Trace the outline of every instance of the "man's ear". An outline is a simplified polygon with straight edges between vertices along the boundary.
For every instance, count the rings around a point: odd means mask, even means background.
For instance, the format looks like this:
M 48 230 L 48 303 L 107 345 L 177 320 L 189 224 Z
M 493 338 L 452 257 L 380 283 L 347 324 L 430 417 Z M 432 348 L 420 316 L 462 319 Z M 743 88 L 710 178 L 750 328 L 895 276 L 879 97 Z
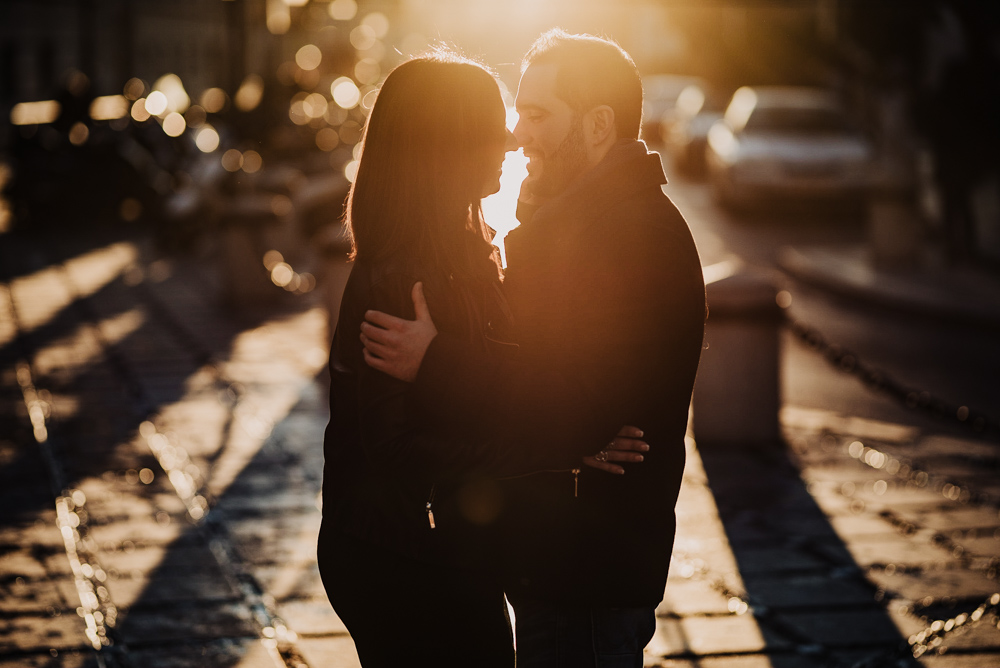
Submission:
M 585 137 L 591 146 L 600 146 L 609 142 L 613 143 L 617 139 L 614 110 L 609 105 L 600 105 L 588 111 L 585 117 L 584 127 Z

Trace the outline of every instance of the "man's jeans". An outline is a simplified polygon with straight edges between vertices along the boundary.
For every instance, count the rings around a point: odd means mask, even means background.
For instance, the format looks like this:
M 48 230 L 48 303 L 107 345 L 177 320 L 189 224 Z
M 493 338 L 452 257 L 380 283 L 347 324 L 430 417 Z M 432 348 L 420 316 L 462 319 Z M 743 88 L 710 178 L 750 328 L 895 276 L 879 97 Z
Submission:
M 561 607 L 533 601 L 521 601 L 515 608 L 516 662 L 517 668 L 641 668 L 643 664 L 643 650 L 655 632 L 655 613 L 653 607 L 635 608 L 583 608 Z

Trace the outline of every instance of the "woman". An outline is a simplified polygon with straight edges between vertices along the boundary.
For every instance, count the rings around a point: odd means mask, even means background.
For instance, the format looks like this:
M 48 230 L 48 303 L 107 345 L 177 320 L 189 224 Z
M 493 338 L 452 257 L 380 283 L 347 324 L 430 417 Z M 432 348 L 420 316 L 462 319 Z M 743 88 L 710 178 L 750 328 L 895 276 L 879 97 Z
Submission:
M 489 514 L 490 483 L 470 475 L 468 463 L 455 458 L 464 443 L 480 438 L 489 422 L 487 411 L 437 424 L 423 415 L 409 385 L 366 366 L 358 333 L 366 309 L 376 309 L 413 319 L 411 288 L 420 281 L 439 330 L 481 346 L 503 348 L 511 323 L 500 291 L 498 258 L 481 213 L 480 199 L 497 191 L 505 151 L 517 148 L 505 126 L 505 110 L 496 78 L 481 65 L 452 54 L 440 53 L 404 62 L 388 75 L 370 115 L 347 211 L 355 263 L 345 290 L 331 353 L 331 419 L 325 439 L 323 523 L 319 543 L 319 568 L 331 602 L 353 636 L 362 665 L 513 666 L 513 651 L 503 592 L 490 575 L 488 536 L 481 525 Z

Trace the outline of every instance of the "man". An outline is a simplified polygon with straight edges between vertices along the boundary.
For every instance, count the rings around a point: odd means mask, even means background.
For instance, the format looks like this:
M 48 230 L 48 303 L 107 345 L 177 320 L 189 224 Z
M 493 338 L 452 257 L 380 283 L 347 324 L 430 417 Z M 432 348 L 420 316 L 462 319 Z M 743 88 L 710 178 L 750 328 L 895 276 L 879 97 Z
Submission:
M 605 39 L 553 30 L 541 36 L 525 56 L 516 101 L 520 119 L 513 132 L 530 163 L 517 213 L 522 225 L 507 236 L 508 267 L 504 287 L 517 331 L 519 351 L 509 362 L 480 359 L 460 343 L 437 334 L 416 287 L 417 321 L 407 321 L 372 312 L 362 329 L 369 365 L 414 383 L 418 394 L 451 411 L 486 402 L 494 407 L 500 433 L 539 433 L 537 448 L 546 447 L 546 428 L 572 417 L 578 433 L 614 433 L 621 424 L 641 426 L 650 449 L 643 462 L 621 477 L 584 470 L 543 473 L 503 481 L 506 558 L 505 588 L 516 612 L 518 666 L 642 666 L 642 652 L 655 630 L 654 609 L 662 598 L 675 530 L 674 507 L 682 478 L 688 408 L 702 343 L 706 305 L 699 259 L 686 222 L 660 187 L 666 182 L 658 156 L 638 140 L 642 99 L 641 83 L 632 59 L 616 44 Z

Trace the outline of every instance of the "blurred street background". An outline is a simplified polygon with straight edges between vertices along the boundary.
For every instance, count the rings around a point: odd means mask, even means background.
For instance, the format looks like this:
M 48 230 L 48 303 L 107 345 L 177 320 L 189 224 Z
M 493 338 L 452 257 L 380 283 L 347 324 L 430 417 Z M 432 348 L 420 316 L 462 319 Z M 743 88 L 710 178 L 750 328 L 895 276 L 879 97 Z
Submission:
M 508 0 L 5 0 L 0 3 L 0 666 L 277 667 L 358 666 L 350 636 L 325 599 L 315 563 L 329 343 L 349 265 L 341 216 L 364 124 L 383 78 L 402 59 L 444 42 L 494 67 L 512 105 L 522 54 L 539 33 L 554 26 L 611 36 L 633 55 L 645 82 L 644 140 L 663 155 L 668 193 L 690 222 L 701 253 L 713 314 L 698 388 L 671 575 L 645 665 L 667 668 L 968 667 L 1000 666 L 1000 111 L 1000 8 L 984 0 L 888 2 L 856 0 Z M 499 247 L 511 227 L 524 158 L 509 153 L 500 192 L 483 203 Z M 420 613 L 419 602 L 399 600 L 390 606 L 400 625 Z

